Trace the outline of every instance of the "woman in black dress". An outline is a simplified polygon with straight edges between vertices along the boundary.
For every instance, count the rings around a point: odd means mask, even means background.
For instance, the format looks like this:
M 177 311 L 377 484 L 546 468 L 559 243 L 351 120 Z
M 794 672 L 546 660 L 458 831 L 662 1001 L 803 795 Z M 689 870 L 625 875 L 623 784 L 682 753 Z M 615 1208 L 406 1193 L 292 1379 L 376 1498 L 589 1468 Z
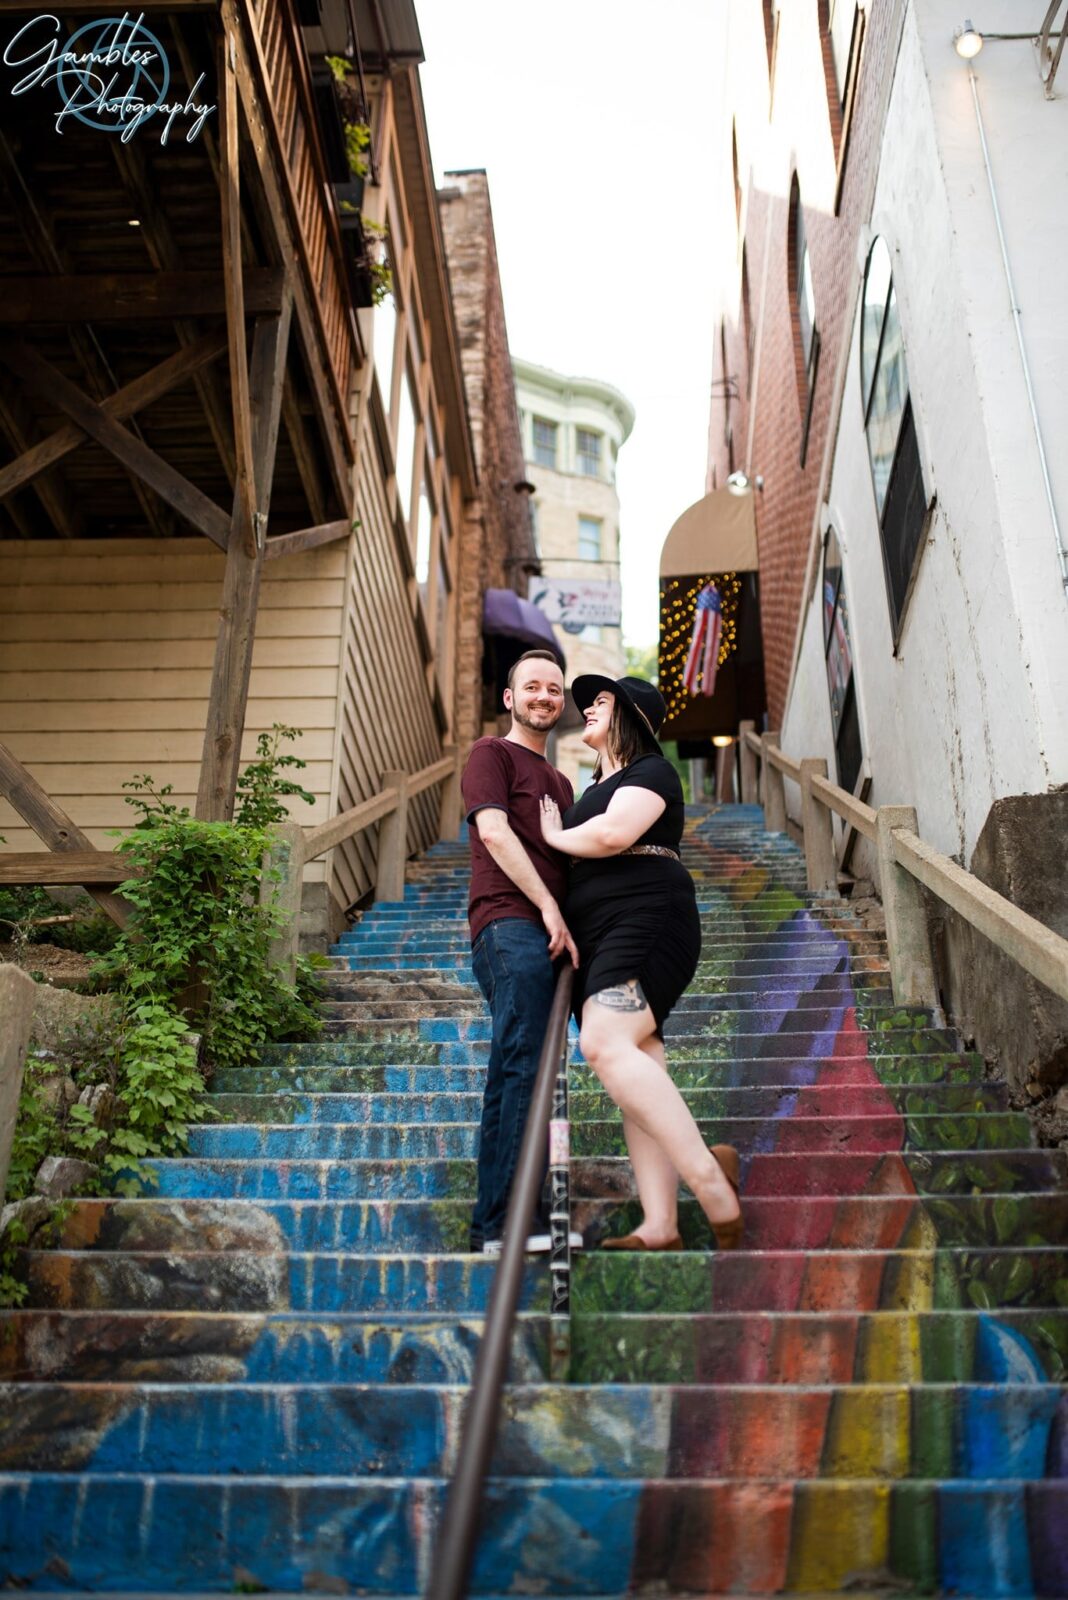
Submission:
M 676 1197 L 680 1176 L 698 1199 L 721 1248 L 735 1248 L 741 1239 L 737 1152 L 730 1146 L 705 1147 L 695 1120 L 668 1074 L 662 1032 L 664 1021 L 695 972 L 702 942 L 694 886 L 679 854 L 685 811 L 680 779 L 655 739 L 667 709 L 658 689 L 640 679 L 582 675 L 571 690 L 587 722 L 583 741 L 599 755 L 593 783 L 563 817 L 549 796 L 542 800 L 542 832 L 548 844 L 573 858 L 564 916 L 581 955 L 574 999 L 582 1052 L 605 1089 L 622 1111 L 625 1136 L 643 1210 L 643 1221 L 633 1234 L 606 1243 L 606 1248 L 680 1251 Z

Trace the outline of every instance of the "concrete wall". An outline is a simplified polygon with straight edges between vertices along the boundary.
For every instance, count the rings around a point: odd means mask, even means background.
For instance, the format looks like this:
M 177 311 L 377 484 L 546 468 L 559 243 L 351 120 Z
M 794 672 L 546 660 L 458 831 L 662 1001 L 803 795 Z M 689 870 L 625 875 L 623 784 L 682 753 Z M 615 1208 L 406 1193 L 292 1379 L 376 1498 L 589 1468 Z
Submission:
M 855 270 L 859 276 L 871 237 L 880 233 L 891 248 L 926 490 L 937 501 L 895 654 L 861 407 L 857 316 L 854 320 L 827 513 L 842 543 L 864 749 L 873 773 L 872 803 L 914 803 L 924 837 L 966 863 L 996 797 L 1043 790 L 1068 776 L 1068 656 L 1066 615 L 965 68 L 951 47 L 955 11 L 939 1 L 908 8 L 888 111 L 871 225 L 861 233 Z M 977 65 L 1010 253 L 1035 365 L 1036 395 L 1048 441 L 1068 431 L 1068 396 L 1054 369 L 1068 354 L 1068 316 L 1048 265 L 1063 247 L 1068 215 L 1068 119 L 1063 102 L 1045 102 L 1027 45 L 990 42 Z M 784 744 L 794 754 L 824 753 L 834 763 L 823 673 L 818 584 L 812 597 L 784 728 Z M 1054 488 L 1068 518 L 1068 476 L 1061 451 L 1053 449 Z M 1011 7 L 1001 7 L 984 25 L 1009 29 Z

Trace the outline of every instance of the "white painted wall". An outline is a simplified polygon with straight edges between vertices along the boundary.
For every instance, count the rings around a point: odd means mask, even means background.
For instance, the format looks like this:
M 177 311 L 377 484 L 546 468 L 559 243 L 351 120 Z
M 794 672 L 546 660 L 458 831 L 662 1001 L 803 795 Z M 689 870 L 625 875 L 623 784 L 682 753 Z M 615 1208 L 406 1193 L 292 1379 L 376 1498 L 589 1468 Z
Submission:
M 965 65 L 951 47 L 959 8 L 945 0 L 913 0 L 906 17 L 883 143 L 871 232 L 885 236 L 893 258 L 925 484 L 938 503 L 895 657 L 861 406 L 856 326 L 828 501 L 843 550 L 865 751 L 873 772 L 872 803 L 913 803 L 924 838 L 966 862 L 994 799 L 1068 781 L 1068 600 L 1062 589 Z M 1068 435 L 1068 305 L 1062 265 L 1068 257 L 1068 81 L 1059 101 L 1045 101 L 1029 43 L 989 41 L 976 64 L 987 132 L 1060 516 L 1068 528 L 1068 464 L 1062 442 Z M 820 716 L 819 698 L 826 700 L 817 584 L 784 728 L 784 747 L 792 754 L 825 754 L 833 771 L 829 713 Z M 1012 0 L 991 0 L 981 22 L 991 31 L 1019 31 L 1021 18 Z

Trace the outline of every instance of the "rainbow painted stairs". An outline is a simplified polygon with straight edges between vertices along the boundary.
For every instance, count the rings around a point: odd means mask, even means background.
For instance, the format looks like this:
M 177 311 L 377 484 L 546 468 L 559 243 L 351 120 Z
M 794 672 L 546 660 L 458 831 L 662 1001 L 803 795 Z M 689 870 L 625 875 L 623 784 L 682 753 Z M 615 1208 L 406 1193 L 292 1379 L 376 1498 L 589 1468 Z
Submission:
M 618 1116 L 579 1061 L 572 1069 L 574 1214 L 591 1248 L 574 1261 L 571 1382 L 548 1382 L 546 1266 L 530 1263 L 474 1576 L 474 1591 L 498 1595 L 941 1593 L 976 1596 L 1068 1595 L 1068 1228 L 1064 1153 L 1040 1150 L 980 1061 L 928 1015 L 893 1005 L 882 938 L 845 903 L 807 896 L 801 855 L 785 837 L 765 834 L 755 807 L 691 812 L 685 848 L 702 903 L 705 945 L 698 978 L 669 1025 L 672 1066 L 710 1140 L 734 1141 L 743 1152 L 747 1248 L 719 1257 L 692 1202 L 682 1208 L 687 1252 L 673 1256 L 606 1255 L 591 1247 L 635 1220 Z M 278 1591 L 414 1595 L 424 1587 L 495 1263 L 464 1253 L 488 1024 L 467 964 L 464 848 L 443 845 L 412 866 L 404 903 L 376 906 L 338 948 L 324 1041 L 269 1049 L 262 1064 L 219 1075 L 212 1086 L 219 1120 L 194 1131 L 189 1159 L 161 1163 L 151 1198 L 79 1202 L 56 1249 L 29 1253 L 30 1307 L 4 1318 L 0 1501 L 0 1576 L 9 1586 L 43 1590 Z

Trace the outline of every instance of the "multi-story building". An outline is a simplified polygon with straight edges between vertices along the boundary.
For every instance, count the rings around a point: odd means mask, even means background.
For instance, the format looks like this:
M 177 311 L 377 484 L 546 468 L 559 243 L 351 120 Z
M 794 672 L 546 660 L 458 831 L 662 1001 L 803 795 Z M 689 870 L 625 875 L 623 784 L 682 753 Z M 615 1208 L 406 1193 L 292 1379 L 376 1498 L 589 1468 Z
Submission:
M 1056 444 L 1068 431 L 1068 315 L 1052 263 L 1068 244 L 1068 102 L 1051 88 L 1059 39 L 1042 37 L 1041 7 L 1025 18 L 1015 0 L 991 0 L 981 19 L 989 38 L 962 37 L 960 12 L 949 0 L 800 0 L 790 5 L 732 0 L 727 27 L 724 227 L 736 242 L 715 356 L 708 487 L 740 471 L 754 484 L 770 719 L 790 755 L 826 756 L 831 775 L 848 789 L 870 787 L 870 802 L 914 805 L 923 836 L 1056 925 L 1068 917 L 1063 829 L 1068 758 L 1068 460 Z M 977 960 L 984 1010 L 1001 987 Z M 969 987 L 948 957 L 946 995 Z M 857 841 L 857 870 L 875 872 L 869 846 Z
M 532 503 L 538 552 L 544 579 L 604 584 L 619 582 L 620 505 L 616 487 L 617 454 L 633 429 L 634 409 L 619 391 L 597 379 L 566 376 L 518 359 L 513 364 L 528 473 L 534 488 Z M 598 672 L 614 678 L 626 672 L 620 625 L 571 621 L 554 625 L 567 659 L 568 680 L 584 672 Z M 578 717 L 571 712 L 557 733 L 554 760 L 580 791 L 591 777 L 595 760 L 581 740 Z

